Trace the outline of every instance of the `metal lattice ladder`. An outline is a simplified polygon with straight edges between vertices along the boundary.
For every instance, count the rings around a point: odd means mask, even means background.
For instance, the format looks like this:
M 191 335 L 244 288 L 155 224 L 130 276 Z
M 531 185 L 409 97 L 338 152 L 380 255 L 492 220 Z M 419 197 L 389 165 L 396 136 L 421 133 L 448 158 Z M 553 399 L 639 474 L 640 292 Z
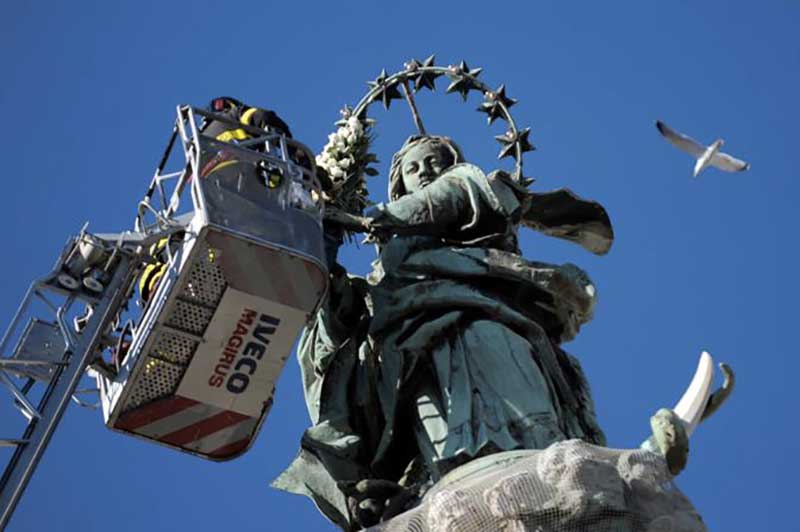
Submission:
M 202 240 L 211 233 L 217 245 L 230 247 L 225 254 L 258 264 L 280 263 L 283 272 L 303 277 L 303 283 L 293 282 L 294 308 L 285 300 L 281 318 L 287 331 L 295 321 L 297 331 L 318 306 L 328 286 L 321 232 L 321 206 L 312 198 L 322 198 L 310 149 L 280 134 L 239 123 L 222 116 L 181 105 L 171 138 L 144 197 L 139 203 L 133 231 L 110 234 L 89 234 L 83 230 L 68 242 L 50 274 L 32 284 L 0 343 L 0 384 L 21 416 L 22 436 L 10 437 L 0 433 L 0 447 L 13 449 L 0 478 L 0 531 L 4 530 L 70 401 L 83 405 L 82 392 L 97 392 L 107 427 L 143 437 L 147 427 L 117 427 L 121 414 L 139 415 L 120 398 L 136 392 L 139 374 L 147 372 L 150 350 L 161 324 L 169 318 L 172 285 L 177 286 L 175 300 L 188 294 L 197 299 L 198 281 L 191 275 L 210 276 L 227 291 L 228 280 L 245 284 L 229 290 L 235 303 L 243 296 L 260 308 L 271 301 L 264 293 L 251 294 L 237 270 L 251 272 L 242 267 L 225 277 L 215 261 L 221 250 L 211 251 Z M 227 428 L 224 442 L 216 433 L 197 444 L 171 447 L 214 460 L 231 459 L 250 447 L 271 405 L 273 386 L 268 397 L 259 397 L 259 415 L 227 416 L 242 423 Z M 261 204 L 239 194 L 239 188 L 228 192 L 229 202 L 244 199 L 250 210 L 230 206 L 240 204 L 206 205 L 205 187 L 220 185 L 227 177 L 221 172 L 201 186 L 204 168 L 220 154 L 224 165 L 237 173 L 237 184 L 245 173 L 254 198 L 280 206 L 280 218 L 269 222 Z M 231 145 L 202 135 L 197 117 L 224 122 L 248 132 L 253 138 Z M 151 264 L 165 264 L 165 273 L 149 303 L 133 297 L 140 274 Z M 176 143 L 184 158 L 176 171 L 164 173 Z M 93 370 L 98 390 L 79 390 L 82 377 Z M 164 248 L 165 257 L 157 258 L 158 243 L 179 235 L 176 251 L 168 243 Z M 267 186 L 263 176 L 278 171 L 280 187 Z M 143 408 L 177 397 L 171 387 L 168 396 L 152 398 Z M 297 242 L 287 239 L 296 232 L 283 230 L 288 219 L 301 237 Z M 209 308 L 221 304 L 215 297 L 199 302 Z M 175 283 L 187 277 L 188 293 Z M 272 368 L 286 360 L 288 352 L 272 362 Z M 182 335 L 198 344 L 203 336 Z M 263 220 L 260 226 L 252 226 L 251 220 Z M 196 246 L 202 253 L 191 255 Z M 131 340 L 122 348 L 128 334 Z
M 64 265 L 84 236 L 83 232 L 68 244 L 51 274 L 32 284 L 0 343 L 0 385 L 9 392 L 15 408 L 28 420 L 21 437 L 0 439 L 0 446 L 15 448 L 0 479 L 0 530 L 5 528 L 23 492 L 71 400 L 81 403 L 76 394 L 81 377 L 97 355 L 117 309 L 123 304 L 137 268 L 132 252 L 116 245 L 103 285 L 88 281 L 74 285 L 64 277 Z M 85 304 L 93 310 L 78 333 L 69 321 L 70 315 L 76 313 Z M 35 315 L 37 305 L 45 311 Z

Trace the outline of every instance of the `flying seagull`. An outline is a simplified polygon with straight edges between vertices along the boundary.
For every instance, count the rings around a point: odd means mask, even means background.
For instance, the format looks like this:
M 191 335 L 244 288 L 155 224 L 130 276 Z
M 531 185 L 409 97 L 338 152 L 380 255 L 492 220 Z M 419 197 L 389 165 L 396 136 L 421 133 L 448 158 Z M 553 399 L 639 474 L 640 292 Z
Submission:
M 697 159 L 694 169 L 693 176 L 697 177 L 699 173 L 709 165 L 713 166 L 725 171 L 732 172 L 744 171 L 750 167 L 749 163 L 735 158 L 725 153 L 719 151 L 724 143 L 723 139 L 717 139 L 710 146 L 706 147 L 689 137 L 673 130 L 660 121 L 656 121 L 656 126 L 661 134 L 671 143 L 682 150 L 689 153 Z

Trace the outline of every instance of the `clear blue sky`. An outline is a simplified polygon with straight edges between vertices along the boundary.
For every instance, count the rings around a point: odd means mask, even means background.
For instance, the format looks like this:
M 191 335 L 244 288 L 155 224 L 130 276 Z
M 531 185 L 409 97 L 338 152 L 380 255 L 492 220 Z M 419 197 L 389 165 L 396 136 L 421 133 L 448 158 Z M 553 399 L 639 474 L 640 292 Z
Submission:
M 0 152 L 6 196 L 0 222 L 7 232 L 0 269 L 0 322 L 6 324 L 31 279 L 48 271 L 66 238 L 88 220 L 98 232 L 128 229 L 168 135 L 177 103 L 203 104 L 222 93 L 278 110 L 301 140 L 317 151 L 322 147 L 343 103 L 355 103 L 381 68 L 398 69 L 406 59 L 436 54 L 440 65 L 461 61 L 486 68 L 482 77 L 493 86 L 506 83 L 509 95 L 521 99 L 513 113 L 521 125 L 529 125 L 538 151 L 526 156 L 527 169 L 541 191 L 565 186 L 606 204 L 618 237 L 609 256 L 596 258 L 573 246 L 528 233 L 522 239 L 525 256 L 536 260 L 578 263 L 591 274 L 601 295 L 595 318 L 567 348 L 583 360 L 611 446 L 635 446 L 648 433 L 648 417 L 660 406 L 672 406 L 687 384 L 702 348 L 734 366 L 739 384 L 729 404 L 695 434 L 688 468 L 677 480 L 713 531 L 786 530 L 796 527 L 798 404 L 792 385 L 800 372 L 797 343 L 797 158 L 800 81 L 800 4 L 789 1 L 739 2 L 429 2 L 235 2 L 139 2 L 7 2 L 0 18 L 0 106 L 5 124 L 0 129 Z M 269 489 L 268 484 L 293 458 L 307 421 L 296 363 L 291 361 L 280 381 L 275 406 L 252 451 L 236 461 L 217 465 L 105 430 L 99 413 L 71 407 L 16 512 L 10 531 L 332 530 L 309 501 Z M 454 136 L 470 159 L 488 170 L 495 167 L 497 129 L 487 129 L 475 94 L 465 106 L 456 95 L 443 96 L 444 79 L 438 95 L 418 100 L 430 131 Z M 750 172 L 733 175 L 711 169 L 693 181 L 690 158 L 663 142 L 652 123 L 659 118 L 705 142 L 726 138 L 726 149 L 752 162 Z M 391 154 L 414 127 L 400 101 L 391 113 L 377 111 L 382 176 Z M 373 251 L 363 248 L 344 251 L 345 264 L 355 272 L 365 272 Z M 373 189 L 376 198 L 384 197 L 385 177 L 377 177 Z M 3 398 L 0 431 L 11 415 Z

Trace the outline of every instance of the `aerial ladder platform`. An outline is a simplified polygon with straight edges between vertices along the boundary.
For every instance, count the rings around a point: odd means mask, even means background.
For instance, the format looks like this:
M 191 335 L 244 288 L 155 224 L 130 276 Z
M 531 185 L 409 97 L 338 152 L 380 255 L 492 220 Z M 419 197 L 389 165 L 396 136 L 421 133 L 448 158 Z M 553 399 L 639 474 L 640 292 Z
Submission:
M 0 479 L 0 530 L 5 528 L 69 403 L 100 407 L 107 428 L 210 460 L 225 461 L 241 455 L 251 446 L 271 407 L 276 383 L 299 332 L 317 310 L 329 286 L 322 237 L 323 202 L 313 155 L 307 147 L 276 130 L 254 128 L 223 115 L 188 106 L 179 106 L 173 132 L 144 198 L 138 204 L 133 229 L 118 233 L 90 233 L 85 227 L 68 241 L 50 273 L 32 283 L 0 343 L 0 385 L 19 414 L 20 436 L 0 435 L 0 445 L 13 450 Z M 233 143 L 203 135 L 203 124 L 214 119 L 246 133 Z M 91 388 L 81 388 L 81 383 L 93 380 Z

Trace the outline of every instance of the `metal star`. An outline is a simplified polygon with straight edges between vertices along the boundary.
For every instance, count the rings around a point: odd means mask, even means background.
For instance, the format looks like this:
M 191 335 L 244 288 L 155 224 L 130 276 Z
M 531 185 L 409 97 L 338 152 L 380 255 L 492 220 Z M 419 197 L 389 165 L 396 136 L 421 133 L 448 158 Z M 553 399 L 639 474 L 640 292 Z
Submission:
M 431 55 L 422 63 L 413 58 L 406 66 L 406 71 L 413 75 L 409 78 L 414 81 L 414 93 L 418 92 L 422 88 L 427 88 L 433 92 L 435 89 L 435 79 L 441 76 L 443 73 L 426 70 L 427 68 L 434 67 L 434 62 L 435 56 Z
M 507 109 L 517 103 L 516 99 L 510 98 L 505 95 L 505 86 L 502 85 L 494 91 L 488 91 L 484 93 L 485 100 L 477 110 L 487 114 L 488 124 L 492 124 L 495 119 L 499 118 L 506 119 L 503 112 L 503 105 Z
M 400 93 L 396 84 L 386 84 L 387 76 L 384 68 L 381 73 L 375 81 L 367 82 L 371 89 L 380 88 L 382 89 L 373 96 L 373 101 L 380 99 L 387 110 L 390 108 L 391 101 L 395 99 L 402 99 L 403 97 Z
M 520 155 L 524 153 L 535 149 L 533 145 L 529 142 L 528 137 L 530 133 L 530 128 L 527 128 L 522 131 L 515 133 L 509 130 L 505 134 L 495 137 L 501 144 L 501 150 L 498 156 L 498 160 L 512 155 L 516 161 L 517 158 L 517 152 L 515 148 L 518 144 L 520 148 Z
M 447 93 L 456 92 L 460 93 L 466 102 L 469 90 L 477 90 L 480 88 L 476 85 L 475 80 L 482 71 L 482 67 L 471 70 L 463 60 L 458 67 L 454 66 L 450 66 L 448 76 L 453 80 L 446 90 Z
M 517 141 L 520 145 L 522 154 L 523 153 L 536 150 L 535 148 L 529 141 L 528 137 L 530 133 L 530 129 L 529 127 L 518 133 Z

